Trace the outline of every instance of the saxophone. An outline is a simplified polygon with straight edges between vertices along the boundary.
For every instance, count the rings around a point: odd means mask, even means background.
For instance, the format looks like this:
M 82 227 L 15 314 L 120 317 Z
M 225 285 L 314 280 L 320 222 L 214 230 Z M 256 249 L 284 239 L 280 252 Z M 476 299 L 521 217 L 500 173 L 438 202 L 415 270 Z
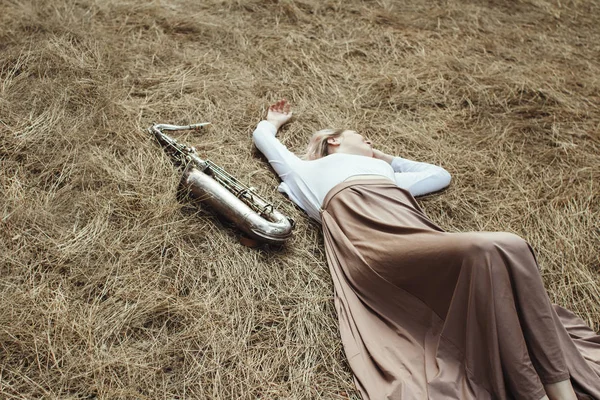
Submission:
M 278 245 L 282 244 L 291 236 L 295 223 L 292 219 L 283 215 L 274 208 L 272 204 L 264 199 L 255 192 L 255 188 L 246 186 L 223 169 L 209 160 L 204 160 L 199 157 L 194 147 L 185 146 L 167 135 L 162 131 L 198 130 L 211 123 L 201 123 L 183 126 L 162 124 L 154 124 L 148 130 L 177 165 L 184 166 L 184 170 L 180 185 L 191 197 L 207 204 L 214 210 L 233 223 L 249 237 L 239 239 L 245 246 L 256 247 L 260 242 Z

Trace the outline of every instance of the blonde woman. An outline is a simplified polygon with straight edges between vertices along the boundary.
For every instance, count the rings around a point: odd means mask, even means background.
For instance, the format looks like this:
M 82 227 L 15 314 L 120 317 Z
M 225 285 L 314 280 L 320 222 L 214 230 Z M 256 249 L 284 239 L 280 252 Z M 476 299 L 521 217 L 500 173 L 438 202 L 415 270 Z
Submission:
M 364 399 L 498 399 L 553 400 L 600 399 L 600 338 L 573 313 L 550 302 L 543 285 L 533 251 L 526 241 L 514 234 L 503 232 L 446 233 L 425 215 L 413 197 L 443 189 L 450 184 L 451 176 L 443 167 L 387 155 L 373 148 L 372 143 L 358 132 L 343 129 L 318 131 L 311 137 L 305 156 L 298 157 L 277 140 L 276 133 L 292 116 L 289 103 L 283 99 L 269 107 L 266 120 L 259 123 L 253 134 L 254 143 L 266 157 L 282 181 L 278 188 L 322 226 L 328 264 L 334 285 L 334 297 L 344 349 L 358 389 Z

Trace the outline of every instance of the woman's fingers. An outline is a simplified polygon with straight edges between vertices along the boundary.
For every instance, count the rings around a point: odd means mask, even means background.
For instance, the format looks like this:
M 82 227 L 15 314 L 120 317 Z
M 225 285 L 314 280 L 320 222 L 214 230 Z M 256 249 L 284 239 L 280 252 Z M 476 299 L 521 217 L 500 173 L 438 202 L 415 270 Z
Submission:
M 287 102 L 286 98 L 278 101 L 270 106 L 269 105 L 269 110 L 275 112 L 286 114 L 290 113 L 291 107 L 291 105 Z

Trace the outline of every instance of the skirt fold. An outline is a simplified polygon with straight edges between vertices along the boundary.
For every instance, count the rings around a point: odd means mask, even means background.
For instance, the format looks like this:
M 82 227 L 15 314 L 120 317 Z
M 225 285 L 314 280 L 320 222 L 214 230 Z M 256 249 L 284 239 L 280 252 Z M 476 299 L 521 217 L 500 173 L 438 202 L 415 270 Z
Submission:
M 325 199 L 321 215 L 328 264 L 334 285 L 334 300 L 340 324 L 341 340 L 358 389 L 364 399 L 516 399 L 539 400 L 544 394 L 543 384 L 571 379 L 580 399 L 600 398 L 600 337 L 571 312 L 551 303 L 545 290 L 531 246 L 519 236 L 504 232 L 476 232 L 454 233 L 445 232 L 428 219 L 409 192 L 386 180 L 345 181 L 332 189 Z

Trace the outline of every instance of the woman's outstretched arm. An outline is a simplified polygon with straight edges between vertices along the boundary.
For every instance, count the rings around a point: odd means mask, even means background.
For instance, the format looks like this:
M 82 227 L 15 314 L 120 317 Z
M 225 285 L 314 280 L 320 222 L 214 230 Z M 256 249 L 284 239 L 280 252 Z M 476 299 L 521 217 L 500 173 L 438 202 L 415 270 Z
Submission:
M 448 186 L 451 180 L 451 176 L 449 172 L 442 167 L 423 162 L 419 162 L 399 157 L 390 156 L 378 150 L 374 150 L 374 157 L 390 163 L 395 172 L 395 176 L 396 184 L 400 187 L 408 190 L 414 196 L 422 195 L 440 190 Z
M 266 120 L 261 121 L 253 133 L 253 140 L 255 145 L 264 155 L 282 180 L 284 180 L 291 172 L 302 160 L 289 150 L 276 138 L 276 134 L 280 127 L 289 121 L 292 116 L 290 106 L 284 99 L 270 106 L 268 112 Z

